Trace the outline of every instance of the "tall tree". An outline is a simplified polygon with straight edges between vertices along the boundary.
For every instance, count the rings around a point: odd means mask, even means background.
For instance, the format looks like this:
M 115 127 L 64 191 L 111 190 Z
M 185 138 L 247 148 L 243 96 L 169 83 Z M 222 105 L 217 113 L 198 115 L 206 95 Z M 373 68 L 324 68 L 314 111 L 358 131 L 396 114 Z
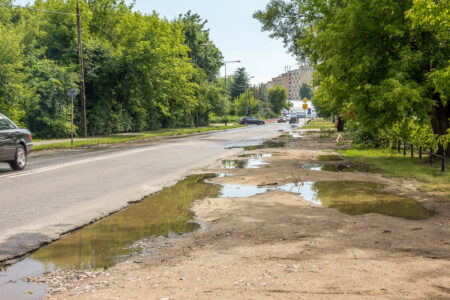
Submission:
M 185 42 L 190 49 L 188 54 L 194 63 L 206 73 L 209 81 L 213 81 L 216 79 L 220 69 L 223 64 L 223 56 L 221 52 L 210 39 L 209 34 L 209 29 L 206 28 L 207 21 L 202 19 L 198 14 L 193 14 L 189 11 L 183 15 L 180 15 L 178 21 L 182 23 L 184 27 L 185 38 Z
M 237 69 L 233 75 L 233 81 L 231 85 L 231 98 L 233 99 L 238 98 L 241 94 L 245 93 L 246 90 L 249 84 L 250 80 L 249 76 L 244 67 Z

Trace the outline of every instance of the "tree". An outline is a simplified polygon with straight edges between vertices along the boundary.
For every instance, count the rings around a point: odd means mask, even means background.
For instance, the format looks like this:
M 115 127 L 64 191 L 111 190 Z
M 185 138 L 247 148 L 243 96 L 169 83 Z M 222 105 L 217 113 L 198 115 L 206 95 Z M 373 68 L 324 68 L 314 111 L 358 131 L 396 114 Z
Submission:
M 133 4 L 129 5 L 121 0 L 80 1 L 82 19 L 88 125 L 88 134 L 93 135 L 105 135 L 115 133 L 207 124 L 210 110 L 226 114 L 230 104 L 224 101 L 225 90 L 217 87 L 217 76 L 222 63 L 222 54 L 209 38 L 209 31 L 206 27 L 206 21 L 196 14 L 188 13 L 171 22 L 161 18 L 155 13 L 148 15 L 132 11 Z M 68 137 L 70 100 L 65 92 L 71 87 L 80 85 L 75 15 L 51 14 L 41 11 L 53 11 L 73 13 L 75 9 L 75 0 L 36 0 L 32 7 L 40 11 L 13 7 L 10 0 L 6 0 L 0 7 L 0 37 L 3 42 L 0 46 L 0 111 L 6 114 L 19 124 L 26 126 L 38 137 Z M 75 103 L 75 129 L 81 128 L 80 98 Z
M 276 115 L 280 115 L 283 108 L 284 109 L 290 109 L 290 104 L 287 100 L 288 96 L 285 88 L 277 85 L 267 90 L 267 93 L 268 101 L 270 104 L 271 109 Z
M 252 91 L 248 88 L 247 92 L 242 93 L 239 97 L 235 99 L 235 106 L 237 109 L 239 115 L 245 115 L 245 108 L 248 107 L 249 109 L 249 115 L 254 115 L 260 112 L 262 106 L 262 102 L 256 99 L 255 98 Z
M 193 14 L 190 10 L 185 14 L 179 16 L 178 21 L 183 24 L 185 36 L 185 43 L 190 49 L 188 54 L 191 59 L 199 68 L 203 69 L 206 74 L 209 81 L 213 81 L 216 79 L 220 69 L 223 64 L 223 56 L 221 52 L 211 41 L 209 35 L 209 29 L 205 28 L 207 21 L 202 19 L 198 14 Z
M 375 135 L 381 130 L 388 129 L 401 120 L 411 119 L 432 124 L 435 134 L 442 135 L 446 133 L 449 127 L 450 112 L 447 89 L 448 85 L 450 48 L 449 38 L 448 1 L 415 0 L 369 0 L 365 1 L 315 0 L 310 1 L 298 0 L 272 0 L 264 11 L 257 11 L 254 16 L 263 24 L 263 30 L 271 31 L 271 36 L 282 38 L 286 46 L 301 60 L 313 63 L 316 71 L 315 78 L 319 85 L 314 97 L 321 110 L 329 114 L 335 114 L 342 109 L 354 112 L 356 121 L 366 130 L 371 131 Z
M 237 98 L 246 91 L 250 81 L 249 75 L 247 74 L 246 69 L 242 67 L 236 70 L 233 76 L 233 81 L 231 85 L 231 98 L 233 99 Z
M 311 100 L 313 96 L 313 92 L 310 85 L 306 83 L 303 83 L 300 89 L 299 93 L 300 99 L 305 99 Z

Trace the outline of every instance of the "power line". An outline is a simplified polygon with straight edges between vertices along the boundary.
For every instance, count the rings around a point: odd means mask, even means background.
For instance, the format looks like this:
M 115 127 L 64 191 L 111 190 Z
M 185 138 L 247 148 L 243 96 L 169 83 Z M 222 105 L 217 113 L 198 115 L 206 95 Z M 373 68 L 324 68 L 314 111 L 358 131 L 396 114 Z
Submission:
M 76 16 L 79 14 L 73 13 L 61 12 L 45 10 L 38 9 L 27 7 L 17 5 L 2 3 L 4 2 L 0 2 L 0 6 L 1 5 L 5 7 L 11 7 L 25 9 L 41 12 L 57 14 L 64 15 L 69 15 Z

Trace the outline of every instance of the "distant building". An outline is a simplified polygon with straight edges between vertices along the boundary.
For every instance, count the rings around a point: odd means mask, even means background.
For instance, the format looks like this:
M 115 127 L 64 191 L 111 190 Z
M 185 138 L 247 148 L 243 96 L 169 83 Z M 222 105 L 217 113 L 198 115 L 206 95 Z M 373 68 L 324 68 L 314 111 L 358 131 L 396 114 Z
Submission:
M 306 82 L 312 86 L 313 80 L 313 67 L 304 65 L 306 66 L 301 66 L 297 69 L 293 70 L 286 68 L 286 72 L 274 78 L 269 82 L 264 85 L 268 88 L 278 85 L 285 88 L 287 92 L 288 96 L 288 100 L 301 100 L 299 94 L 301 86 Z
M 282 111 L 286 115 L 290 115 L 305 114 L 305 110 L 303 110 L 303 99 L 300 99 L 300 89 L 303 84 L 306 83 L 312 86 L 313 82 L 313 69 L 311 66 L 303 65 L 297 69 L 291 70 L 287 67 L 284 73 L 274 78 L 270 81 L 264 85 L 267 89 L 277 85 L 285 88 L 287 92 L 288 96 L 288 101 L 292 103 L 292 107 L 290 111 Z M 316 112 L 310 100 L 307 106 L 311 109 L 306 112 L 309 116 L 316 117 Z

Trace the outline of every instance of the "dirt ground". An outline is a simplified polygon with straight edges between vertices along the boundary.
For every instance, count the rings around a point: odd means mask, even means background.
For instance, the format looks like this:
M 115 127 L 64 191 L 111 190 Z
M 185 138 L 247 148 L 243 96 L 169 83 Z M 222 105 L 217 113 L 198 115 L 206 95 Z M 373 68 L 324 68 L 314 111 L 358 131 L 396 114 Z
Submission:
M 138 243 L 149 252 L 138 256 L 105 271 L 79 272 L 56 272 L 39 279 L 50 285 L 48 299 L 425 299 L 450 299 L 450 203 L 435 200 L 432 196 L 418 192 L 419 182 L 388 178 L 372 173 L 342 173 L 311 171 L 299 168 L 299 164 L 311 162 L 320 154 L 332 155 L 336 149 L 332 139 L 319 139 L 317 134 L 300 139 L 289 139 L 289 148 L 257 150 L 247 153 L 272 153 L 272 157 L 266 159 L 270 166 L 257 169 L 241 169 L 225 170 L 230 176 L 210 180 L 217 183 L 269 186 L 306 181 L 364 181 L 386 184 L 389 191 L 418 200 L 425 208 L 436 212 L 432 217 L 424 220 L 410 220 L 376 214 L 368 214 L 355 216 L 343 214 L 337 210 L 315 205 L 302 199 L 296 194 L 279 191 L 273 191 L 247 198 L 205 199 L 195 202 L 192 208 L 204 230 L 170 239 L 148 239 Z M 203 172 L 224 172 L 219 161 L 214 165 Z

